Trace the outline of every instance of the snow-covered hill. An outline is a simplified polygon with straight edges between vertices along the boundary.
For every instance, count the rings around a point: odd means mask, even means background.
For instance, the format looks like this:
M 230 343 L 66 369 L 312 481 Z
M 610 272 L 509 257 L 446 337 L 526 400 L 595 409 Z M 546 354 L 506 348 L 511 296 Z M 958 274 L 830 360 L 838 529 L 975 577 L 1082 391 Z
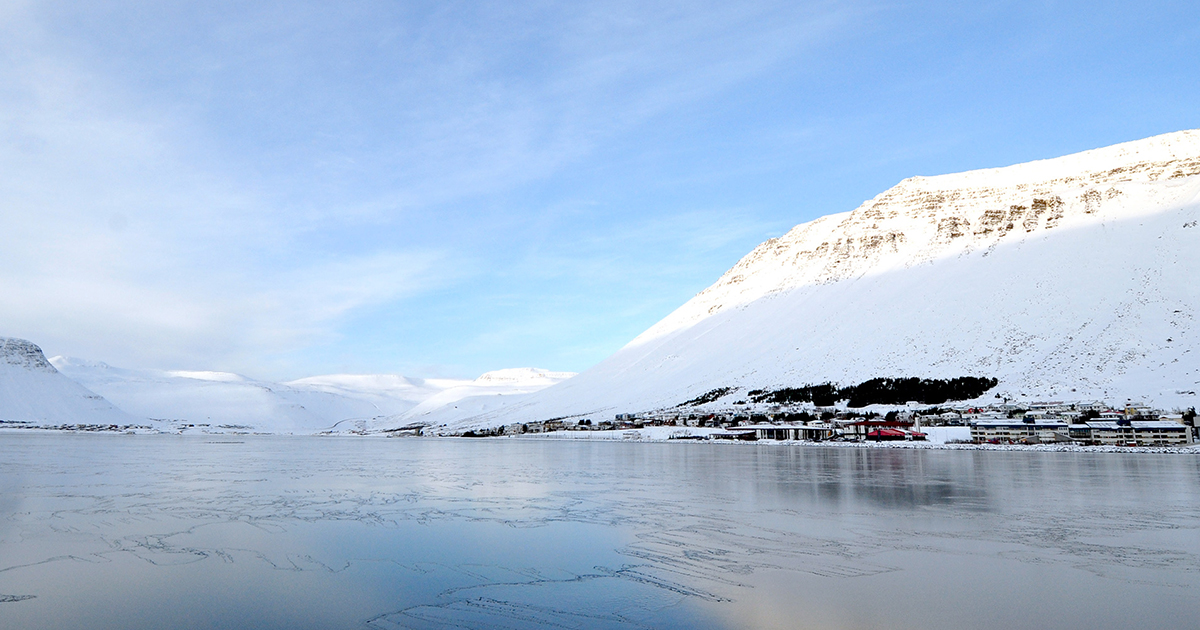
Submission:
M 393 415 L 405 412 L 424 401 L 446 390 L 470 384 L 470 379 L 433 378 L 429 379 L 387 374 L 335 374 L 309 377 L 286 382 L 282 385 L 302 390 L 323 392 L 371 402 L 379 412 L 374 415 Z
M 308 434 L 326 431 L 356 431 L 380 425 L 391 427 L 394 419 L 425 415 L 469 397 L 488 399 L 498 396 L 524 394 L 541 389 L 571 375 L 526 368 L 490 372 L 474 380 L 454 379 L 423 379 L 392 375 L 330 375 L 309 377 L 284 383 L 262 381 L 227 372 L 126 369 L 69 357 L 57 356 L 50 359 L 49 366 L 103 396 L 134 416 L 154 419 L 167 428 L 192 425 L 192 429 L 212 432 L 237 431 L 294 434 Z
M 970 375 L 1000 378 L 997 393 L 1018 399 L 1117 400 L 1133 397 L 1166 407 L 1194 405 L 1200 382 L 1200 338 L 1195 329 L 1200 296 L 1200 131 L 1183 131 L 1050 160 L 942 176 L 909 178 L 850 212 L 818 218 L 757 247 L 715 283 L 599 365 L 570 380 L 495 411 L 466 415 L 442 423 L 446 431 L 559 417 L 611 418 L 613 414 L 674 406 L 720 386 L 735 388 L 717 404 L 729 405 L 748 390 L 827 382 L 854 384 L 871 378 L 907 376 L 942 378 Z
M 45 358 L 40 347 L 26 340 L 0 337 L 0 427 L 44 426 L 65 427 L 86 426 L 90 427 L 115 425 L 122 427 L 149 424 L 119 410 L 102 397 L 60 374 Z
M 285 383 L 261 381 L 226 372 L 137 369 L 123 369 L 102 363 L 58 356 L 49 360 L 63 374 L 101 394 L 132 415 L 163 420 L 174 426 L 186 424 L 205 425 L 206 430 L 251 430 L 259 432 L 307 434 L 326 430 L 355 429 L 355 423 L 404 412 L 442 389 L 471 381 L 438 380 L 429 382 L 392 375 L 337 375 L 313 377 Z
M 534 368 L 513 368 L 487 372 L 476 379 L 446 389 L 428 398 L 407 412 L 373 423 L 374 428 L 390 428 L 416 425 L 429 426 L 487 412 L 495 412 L 524 399 L 529 395 L 573 377 L 576 373 L 566 372 L 556 372 Z

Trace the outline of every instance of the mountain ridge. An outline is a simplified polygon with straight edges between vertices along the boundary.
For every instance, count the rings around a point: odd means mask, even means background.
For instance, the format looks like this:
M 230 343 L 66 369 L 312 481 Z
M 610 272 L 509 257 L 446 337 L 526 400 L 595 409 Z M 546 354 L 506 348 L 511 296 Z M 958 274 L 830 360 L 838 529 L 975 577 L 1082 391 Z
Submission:
M 1200 291 L 1193 280 L 1200 268 L 1200 131 L 1184 131 L 1037 162 L 930 177 L 909 178 L 848 212 L 820 217 L 756 247 L 713 284 L 605 360 L 577 377 L 487 413 L 441 421 L 434 433 L 559 417 L 596 417 L 670 407 L 720 387 L 733 391 L 832 382 L 847 385 L 881 377 L 949 378 L 971 376 L 1000 378 L 996 394 L 1015 399 L 1081 400 L 1143 398 L 1168 406 L 1193 405 L 1200 380 L 1194 357 L 1200 356 L 1200 339 L 1191 333 L 1200 309 Z M 734 395 L 712 404 L 730 405 Z
M 1113 200 L 1145 183 L 1186 178 L 1200 174 L 1200 130 L 1186 130 L 1060 157 L 1007 166 L 940 175 L 909 177 L 849 212 L 828 215 L 798 225 L 779 238 L 770 239 L 756 247 L 713 284 L 632 341 L 631 346 L 727 306 L 806 284 L 836 281 L 901 264 L 907 267 L 953 254 L 996 245 L 1009 237 L 1076 225 L 1091 217 L 1103 217 Z M 799 267 L 800 273 L 780 276 L 779 270 L 794 270 L 801 259 L 825 264 Z M 897 206 L 919 209 L 915 215 L 898 212 Z M 758 281 L 739 288 L 752 275 Z
M 339 374 L 312 376 L 281 383 L 257 380 L 243 375 L 218 371 L 131 369 L 66 356 L 40 357 L 44 366 L 100 394 L 134 416 L 156 420 L 166 428 L 188 430 L 304 434 L 327 432 L 360 432 L 388 417 L 427 412 L 471 396 L 532 392 L 566 378 L 569 374 L 533 368 L 517 368 L 488 372 L 475 379 L 427 379 L 384 374 Z
M 58 427 L 87 426 L 147 427 L 145 422 L 127 414 L 99 395 L 61 374 L 47 359 L 39 346 L 24 339 L 0 337 L 0 426 L 19 427 L 41 426 Z

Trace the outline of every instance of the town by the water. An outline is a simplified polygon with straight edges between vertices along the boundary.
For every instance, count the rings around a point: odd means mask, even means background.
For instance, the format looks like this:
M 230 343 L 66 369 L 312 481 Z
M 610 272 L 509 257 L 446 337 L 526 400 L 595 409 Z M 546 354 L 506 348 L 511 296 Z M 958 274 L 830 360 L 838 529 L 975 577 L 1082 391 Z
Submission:
M 951 437 L 942 443 L 1009 445 L 1067 445 L 1121 447 L 1178 447 L 1200 443 L 1195 410 L 1163 410 L 1129 400 L 1124 406 L 1101 402 L 1079 403 L 1050 402 L 993 404 L 985 406 L 925 406 L 914 402 L 885 412 L 858 411 L 833 407 L 790 408 L 777 405 L 751 412 L 732 410 L 704 413 L 674 409 L 617 414 L 610 420 L 564 418 L 464 432 L 463 437 L 517 436 L 579 432 L 622 432 L 603 437 L 640 439 L 647 434 L 667 439 L 756 441 L 761 440 L 827 442 L 928 442 L 932 432 Z M 649 434 L 642 431 L 657 427 L 668 428 Z M 421 434 L 416 427 L 407 432 Z

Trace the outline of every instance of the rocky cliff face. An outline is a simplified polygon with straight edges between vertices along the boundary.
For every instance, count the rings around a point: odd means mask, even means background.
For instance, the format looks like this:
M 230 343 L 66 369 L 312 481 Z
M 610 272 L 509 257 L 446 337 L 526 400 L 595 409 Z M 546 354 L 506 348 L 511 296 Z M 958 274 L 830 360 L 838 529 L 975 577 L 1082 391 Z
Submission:
M 995 393 L 1018 400 L 1143 400 L 1165 407 L 1196 406 L 1200 382 L 1200 281 L 1200 131 L 1185 131 L 1054 159 L 950 175 L 909 178 L 850 212 L 822 217 L 761 244 L 707 289 L 594 368 L 500 410 L 458 419 L 449 430 L 559 417 L 606 419 L 613 414 L 673 407 L 717 388 L 730 393 L 713 404 L 730 405 L 749 391 L 830 382 L 849 385 L 880 377 L 946 378 L 972 376 L 1000 379 Z
M 1007 167 L 931 177 L 910 177 L 849 213 L 831 215 L 797 226 L 783 236 L 764 242 L 690 302 L 638 338 L 642 341 L 695 322 L 707 316 L 769 294 L 807 285 L 830 283 L 891 270 L 908 268 L 942 258 L 989 250 L 1048 232 L 1137 215 L 1150 210 L 1184 202 L 1195 192 L 1186 182 L 1200 172 L 1200 131 L 1184 131 L 1068 156 Z
M 126 427 L 146 423 L 128 415 L 115 407 L 102 397 L 60 374 L 45 357 L 40 347 L 26 340 L 0 337 L 0 428 L 42 426 L 67 428 Z
M 23 339 L 0 337 L 0 362 L 28 370 L 34 370 L 53 373 L 58 372 L 47 360 L 39 346 Z

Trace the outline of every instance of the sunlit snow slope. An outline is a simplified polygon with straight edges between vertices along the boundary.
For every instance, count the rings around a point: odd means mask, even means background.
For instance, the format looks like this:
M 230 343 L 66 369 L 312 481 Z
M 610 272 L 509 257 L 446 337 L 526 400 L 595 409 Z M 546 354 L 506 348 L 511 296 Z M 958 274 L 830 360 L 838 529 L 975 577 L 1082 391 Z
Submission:
M 909 178 L 850 212 L 821 217 L 757 247 L 715 283 L 599 365 L 570 380 L 498 410 L 442 422 L 445 431 L 559 417 L 611 418 L 612 414 L 673 406 L 717 387 L 771 388 L 832 381 L 850 385 L 875 377 L 924 377 L 989 376 L 1001 379 L 996 392 L 1019 399 L 1091 400 L 1136 398 L 1167 407 L 1194 405 L 1200 382 L 1200 340 L 1195 331 L 1200 288 L 1200 131 L 1184 131 L 1049 160 L 942 176 Z
M 374 423 L 373 427 L 383 429 L 419 425 L 427 426 L 452 421 L 467 416 L 497 411 L 517 401 L 524 400 L 527 396 L 575 376 L 573 372 L 557 372 L 534 368 L 513 368 L 487 372 L 476 379 L 446 389 L 428 398 L 407 412 Z
M 0 426 L 38 426 L 113 425 L 124 426 L 149 424 L 120 411 L 102 397 L 60 374 L 46 359 L 38 346 L 26 340 L 0 337 Z
M 57 356 L 49 359 L 62 373 L 104 396 L 134 416 L 163 420 L 173 425 L 187 424 L 200 425 L 211 431 L 223 430 L 305 434 L 329 430 L 351 430 L 370 419 L 404 412 L 438 392 L 471 381 L 442 379 L 429 381 L 390 375 L 335 375 L 312 377 L 286 383 L 266 382 L 227 372 L 136 369 L 117 368 L 100 362 Z
M 572 375 L 529 368 L 492 371 L 474 380 L 456 379 L 423 379 L 392 375 L 330 375 L 310 377 L 282 383 L 263 381 L 228 372 L 130 369 L 58 355 L 48 362 L 68 377 L 102 395 L 134 416 L 158 420 L 157 425 L 172 431 L 182 427 L 205 432 L 252 432 L 294 434 L 355 431 L 406 424 L 408 417 L 423 417 L 436 412 L 442 407 L 487 410 L 496 407 L 488 401 L 537 391 Z

